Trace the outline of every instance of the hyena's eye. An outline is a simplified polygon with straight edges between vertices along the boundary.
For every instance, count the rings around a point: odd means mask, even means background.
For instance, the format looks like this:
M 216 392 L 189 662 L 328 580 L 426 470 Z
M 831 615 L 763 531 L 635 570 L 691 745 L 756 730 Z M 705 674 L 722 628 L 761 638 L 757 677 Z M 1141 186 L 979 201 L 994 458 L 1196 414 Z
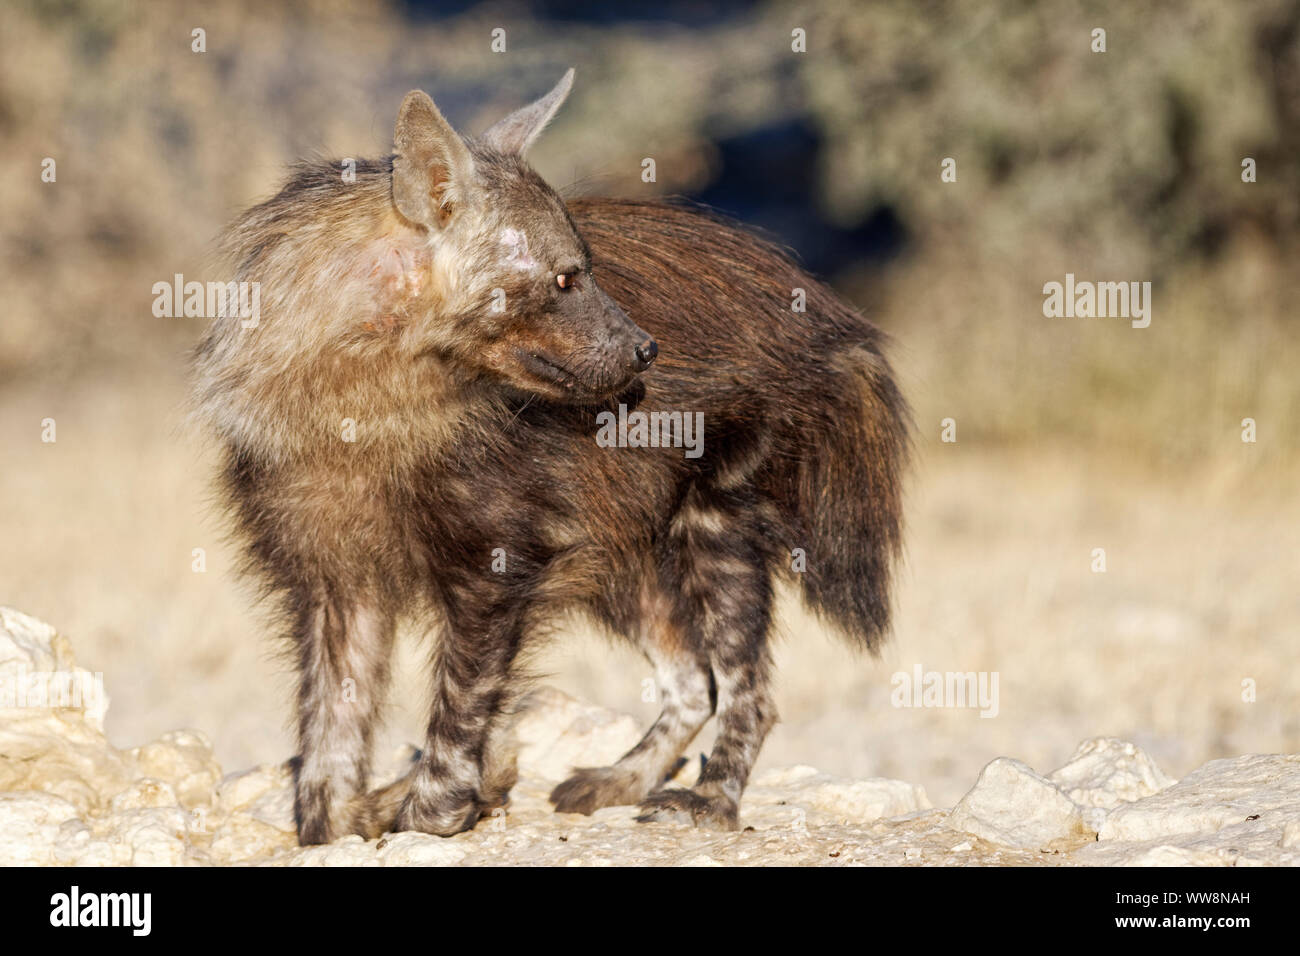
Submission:
M 555 276 L 557 286 L 562 290 L 566 290 L 575 287 L 577 280 L 577 272 L 568 272 L 566 273 L 559 273 Z

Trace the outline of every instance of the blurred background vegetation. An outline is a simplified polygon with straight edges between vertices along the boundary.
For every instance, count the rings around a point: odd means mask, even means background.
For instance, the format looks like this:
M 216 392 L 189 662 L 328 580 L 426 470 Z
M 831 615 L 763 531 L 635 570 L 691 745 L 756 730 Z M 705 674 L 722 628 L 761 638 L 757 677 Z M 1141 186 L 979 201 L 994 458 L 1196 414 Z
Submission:
M 1242 417 L 1259 421 L 1261 462 L 1288 462 L 1300 435 L 1297 365 L 1297 234 L 1300 229 L 1300 5 L 1295 0 L 1083 3 L 819 2 L 780 4 L 638 2 L 589 6 L 559 3 L 124 3 L 119 0 L 12 0 L 0 11 L 0 137 L 4 310 L 0 331 L 0 380 L 68 377 L 101 367 L 173 367 L 198 331 L 195 320 L 155 320 L 150 286 L 178 271 L 201 277 L 209 241 L 236 211 L 273 190 L 285 164 L 305 154 L 384 154 L 397 102 L 408 87 L 426 88 L 457 127 L 471 133 L 548 88 L 569 64 L 579 70 L 574 95 L 533 156 L 544 175 L 571 193 L 688 194 L 775 234 L 894 333 L 923 429 L 955 417 L 963 440 L 1090 443 L 1177 464 L 1236 443 Z M 1080 279 L 1149 280 L 1155 285 L 1152 327 L 1135 331 L 1119 320 L 1044 319 L 1041 286 L 1072 272 Z M 43 157 L 57 160 L 57 185 L 38 181 Z M 642 183 L 640 159 L 656 158 L 658 183 Z M 1107 29 L 1107 53 L 1091 53 L 1091 29 Z M 940 182 L 942 158 L 957 160 L 957 183 Z M 1242 158 L 1258 161 L 1258 182 L 1241 182 Z M 205 29 L 207 53 L 191 52 L 191 29 Z M 791 52 L 791 30 L 806 30 L 807 53 Z M 506 29 L 506 53 L 489 49 L 495 27 Z

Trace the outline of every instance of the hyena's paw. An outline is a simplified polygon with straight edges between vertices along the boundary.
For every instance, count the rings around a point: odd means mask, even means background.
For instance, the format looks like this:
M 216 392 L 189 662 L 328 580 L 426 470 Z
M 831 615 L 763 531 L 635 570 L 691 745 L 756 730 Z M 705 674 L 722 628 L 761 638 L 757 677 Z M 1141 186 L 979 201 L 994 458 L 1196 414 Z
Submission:
M 518 779 L 517 766 L 513 758 L 485 768 L 484 775 L 476 801 L 481 816 L 492 816 L 496 810 L 503 810 L 510 804 L 510 794 Z
M 723 794 L 712 795 L 685 789 L 670 789 L 656 792 L 648 796 L 640 805 L 642 812 L 637 818 L 637 822 L 670 822 L 694 826 L 698 828 L 723 831 L 733 831 L 739 829 L 737 803 Z
M 447 837 L 473 828 L 482 812 L 478 803 L 472 799 L 467 801 L 445 799 L 440 802 L 429 803 L 416 800 L 412 794 L 404 801 L 398 813 L 394 827 L 395 832 L 416 831 Z
M 549 798 L 558 813 L 577 813 L 588 815 L 603 807 L 637 804 L 645 795 L 646 787 L 635 773 L 614 767 L 579 768 L 566 780 L 554 788 Z

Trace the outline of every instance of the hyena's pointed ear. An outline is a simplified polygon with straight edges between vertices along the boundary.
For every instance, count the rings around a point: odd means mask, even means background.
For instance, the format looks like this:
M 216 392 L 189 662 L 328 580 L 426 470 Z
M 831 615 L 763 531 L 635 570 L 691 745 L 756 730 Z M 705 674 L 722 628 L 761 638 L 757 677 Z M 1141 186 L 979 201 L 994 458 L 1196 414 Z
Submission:
M 407 94 L 401 106 L 395 130 L 392 187 L 394 201 L 399 211 L 409 220 L 435 229 L 446 225 L 458 205 L 468 202 L 474 174 L 473 160 L 464 142 L 446 121 L 428 95 L 418 90 Z
M 535 102 L 512 113 L 496 123 L 484 133 L 482 139 L 484 143 L 503 153 L 522 156 L 538 137 L 569 95 L 575 72 L 571 67 L 550 92 Z

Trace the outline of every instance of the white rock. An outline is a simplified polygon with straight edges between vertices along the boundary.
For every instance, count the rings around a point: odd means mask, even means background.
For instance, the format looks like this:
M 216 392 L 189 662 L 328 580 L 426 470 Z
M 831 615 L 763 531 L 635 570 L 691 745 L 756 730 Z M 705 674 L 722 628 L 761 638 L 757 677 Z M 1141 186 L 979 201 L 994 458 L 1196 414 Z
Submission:
M 985 767 L 973 789 L 966 794 L 953 810 L 948 819 L 949 826 L 1002 845 L 1027 849 L 1054 848 L 1088 839 L 1079 808 L 1047 779 L 1019 761 L 999 757 Z
M 216 789 L 217 804 L 223 811 L 232 812 L 248 808 L 259 798 L 270 791 L 283 787 L 289 778 L 287 771 L 282 772 L 280 767 L 264 765 L 250 770 L 227 775 L 219 783 Z
M 263 861 L 298 847 L 296 833 L 273 826 L 244 814 L 236 814 L 218 827 L 213 834 L 210 851 L 214 861 L 230 863 L 245 863 Z
M 1300 820 L 1286 822 L 1280 842 L 1280 846 L 1284 848 L 1300 848 Z
M 423 833 L 402 833 L 389 836 L 379 841 L 376 852 L 381 864 L 391 866 L 445 866 L 458 864 L 469 852 L 458 842 Z
M 1195 833 L 1213 833 L 1235 825 L 1253 824 L 1249 829 L 1272 832 L 1274 844 L 1281 844 L 1287 823 L 1300 821 L 1300 755 L 1248 755 L 1212 761 L 1190 774 L 1179 783 L 1136 803 L 1120 807 L 1110 812 L 1099 839 L 1139 841 Z
M 1172 785 L 1175 781 L 1164 774 L 1150 757 L 1136 745 L 1116 738 L 1100 737 L 1084 741 L 1065 765 L 1051 774 L 1049 779 L 1074 802 L 1082 807 L 1109 809 L 1150 796 Z
M 769 770 L 756 776 L 744 794 L 741 811 L 748 823 L 754 823 L 755 811 L 760 807 L 782 807 L 789 815 L 792 808 L 802 809 L 805 814 L 803 821 L 861 824 L 930 808 L 930 803 L 923 788 L 901 781 L 879 778 L 855 781 L 836 778 L 805 766 Z
M 36 792 L 0 794 L 0 865 L 9 866 L 34 865 L 47 865 L 52 862 L 51 848 L 58 838 L 61 826 L 67 821 L 76 819 L 79 811 L 75 805 L 57 796 Z
M 376 841 L 367 842 L 359 836 L 352 835 L 340 839 L 326 846 L 315 846 L 297 849 L 273 861 L 277 864 L 298 867 L 330 867 L 334 866 L 355 867 L 371 867 L 381 865 L 375 849 Z
M 109 703 L 103 688 L 101 676 L 77 667 L 69 644 L 51 625 L 7 607 L 0 607 L 0 717 L 8 717 L 7 711 L 33 709 L 72 712 L 102 733 L 102 722 Z M 65 706 L 50 689 L 63 688 L 72 695 L 76 705 Z M 47 679 L 51 674 L 58 678 L 52 683 Z
M 112 810 L 122 810 L 175 807 L 179 801 L 173 788 L 166 782 L 152 778 L 145 777 L 132 782 L 129 786 L 114 797 L 111 803 Z
M 519 748 L 518 759 L 520 766 L 527 765 L 532 773 L 550 781 L 558 782 L 567 778 L 577 766 L 602 766 L 611 764 L 638 742 L 644 731 L 633 718 L 582 702 L 553 688 L 542 687 L 534 691 L 522 702 L 516 717 L 514 732 Z
M 187 814 L 178 807 L 125 810 L 112 813 L 95 824 L 96 836 L 115 847 L 115 855 L 119 865 L 175 866 L 184 862 L 187 855 Z
M 1135 867 L 1221 867 L 1233 865 L 1233 860 L 1219 853 L 1163 844 L 1158 846 L 1143 850 L 1115 861 L 1115 865 Z
M 176 731 L 165 734 L 158 740 L 129 752 L 135 760 L 139 772 L 167 782 L 174 788 L 182 805 L 190 807 L 215 803 L 215 789 L 221 778 L 221 770 L 213 755 L 210 742 L 203 735 L 193 731 Z
M 1174 785 L 1154 795 L 1111 811 L 1100 833 L 1098 843 L 1079 852 L 1079 862 L 1097 865 L 1128 864 L 1177 851 L 1190 863 L 1194 860 L 1207 864 L 1248 866 L 1253 865 L 1300 866 L 1300 847 L 1295 839 L 1300 830 L 1300 755 L 1249 755 L 1209 762 Z

